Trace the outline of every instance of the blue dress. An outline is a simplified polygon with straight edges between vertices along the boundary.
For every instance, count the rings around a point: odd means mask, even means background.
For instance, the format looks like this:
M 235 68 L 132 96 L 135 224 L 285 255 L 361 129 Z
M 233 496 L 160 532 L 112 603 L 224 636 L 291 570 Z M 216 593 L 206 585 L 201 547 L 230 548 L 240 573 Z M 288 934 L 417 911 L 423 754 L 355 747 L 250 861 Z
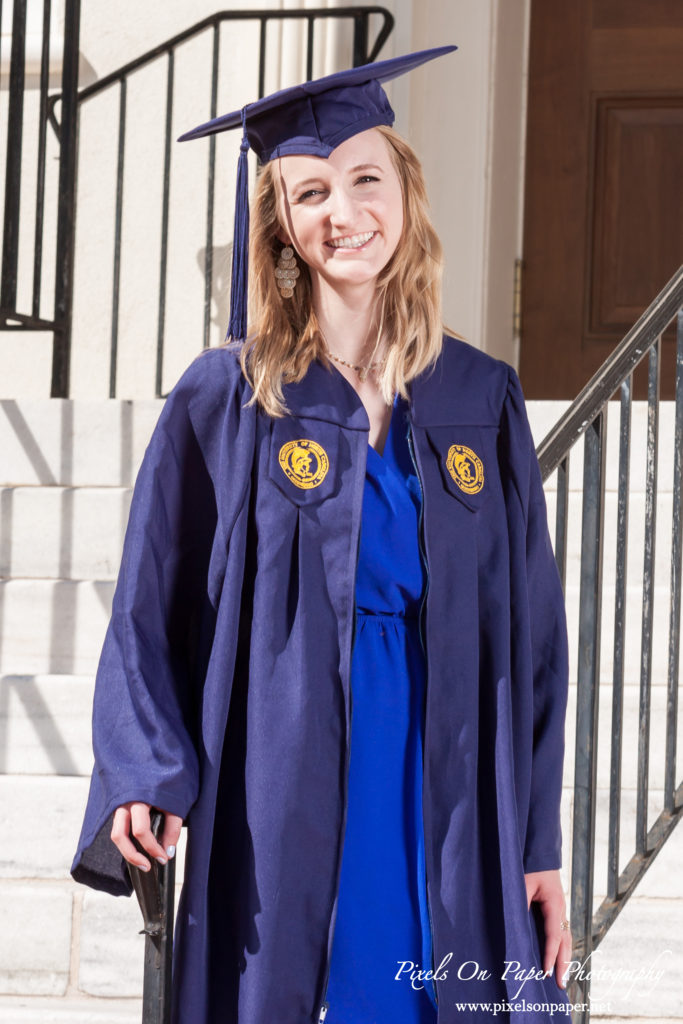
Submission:
M 324 1024 L 435 1024 L 436 1006 L 431 981 L 410 983 L 410 964 L 424 971 L 431 969 L 431 936 L 426 898 L 422 812 L 422 742 L 426 672 L 419 630 L 419 613 L 425 585 L 425 573 L 420 552 L 419 527 L 421 492 L 407 441 L 406 402 L 397 395 L 383 456 L 368 444 L 368 450 L 356 588 L 356 629 L 352 665 L 352 713 L 347 816 L 337 910 L 326 999 L 329 1007 Z M 395 979 L 403 963 L 408 967 Z

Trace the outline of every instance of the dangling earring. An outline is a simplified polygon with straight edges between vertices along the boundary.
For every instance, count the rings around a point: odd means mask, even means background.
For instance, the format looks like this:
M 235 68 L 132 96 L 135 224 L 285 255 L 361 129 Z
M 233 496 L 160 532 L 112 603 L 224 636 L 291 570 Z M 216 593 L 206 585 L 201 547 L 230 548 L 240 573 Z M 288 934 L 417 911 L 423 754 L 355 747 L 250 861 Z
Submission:
M 276 282 L 283 299 L 287 299 L 292 297 L 300 272 L 297 266 L 294 251 L 290 246 L 285 246 L 282 250 L 279 257 L 275 271 Z

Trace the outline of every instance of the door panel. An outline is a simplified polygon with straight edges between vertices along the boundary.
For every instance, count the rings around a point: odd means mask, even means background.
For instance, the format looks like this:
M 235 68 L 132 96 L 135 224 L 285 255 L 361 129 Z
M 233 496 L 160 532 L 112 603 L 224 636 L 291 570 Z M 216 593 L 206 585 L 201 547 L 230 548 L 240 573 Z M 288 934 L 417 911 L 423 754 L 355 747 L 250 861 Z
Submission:
M 683 3 L 676 0 L 575 0 L 570 4 L 532 0 L 522 307 L 521 376 L 527 397 L 574 397 L 683 261 Z M 672 381 L 662 376 L 662 396 L 671 396 Z

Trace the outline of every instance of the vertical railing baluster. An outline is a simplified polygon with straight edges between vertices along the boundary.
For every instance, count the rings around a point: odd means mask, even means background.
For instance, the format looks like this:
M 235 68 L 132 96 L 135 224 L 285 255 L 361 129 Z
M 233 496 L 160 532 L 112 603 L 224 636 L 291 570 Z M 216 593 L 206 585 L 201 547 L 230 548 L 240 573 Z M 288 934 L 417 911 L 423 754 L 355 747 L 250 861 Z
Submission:
M 66 0 L 64 9 L 63 52 L 59 173 L 57 215 L 57 235 L 56 244 L 54 334 L 51 389 L 51 397 L 69 397 L 70 383 L 71 329 L 72 331 L 75 248 L 79 113 L 78 92 L 80 21 L 81 0 Z
M 353 56 L 353 66 L 359 66 L 367 62 L 368 48 L 369 17 L 366 12 L 359 12 L 354 19 Z
M 162 391 L 163 361 L 163 352 L 165 336 L 165 324 L 168 248 L 170 184 L 171 136 L 173 105 L 175 53 L 172 48 L 168 53 L 166 103 L 163 183 L 161 241 L 159 280 L 157 345 L 155 380 L 155 397 L 161 397 Z
M 210 344 L 211 310 L 211 303 L 213 283 L 214 229 L 216 149 L 216 137 L 212 134 L 209 141 L 209 161 L 207 191 L 207 208 L 205 254 L 204 299 L 203 347 L 207 348 Z M 214 24 L 213 35 L 210 120 L 216 117 L 217 105 L 220 41 L 220 23 Z
M 110 399 L 116 397 L 116 386 L 118 343 L 118 331 L 120 288 L 121 243 L 123 199 L 126 113 L 127 81 L 125 77 L 120 80 L 118 149 L 114 249 L 112 313 L 109 395 Z
M 569 485 L 569 452 L 558 465 L 556 481 L 556 514 L 555 547 L 554 553 L 563 589 L 566 588 L 567 537 L 568 515 Z
M 44 0 L 41 55 L 39 117 L 38 126 L 38 146 L 34 243 L 33 289 L 32 302 L 32 315 L 37 318 L 40 314 L 40 305 L 42 274 L 42 256 L 44 221 L 46 154 L 47 106 L 49 81 L 50 30 L 51 12 L 51 0 Z
M 311 16 L 307 18 L 307 45 L 306 62 L 306 80 L 309 81 L 313 79 L 313 65 L 314 43 L 315 19 Z
M 16 309 L 19 235 L 21 196 L 24 89 L 26 26 L 26 0 L 14 0 L 10 65 L 5 186 L 4 225 L 0 290 L 0 307 L 7 313 Z
M 267 35 L 267 17 L 265 16 L 260 18 L 259 53 L 258 93 L 258 98 L 263 98 L 265 89 L 265 62 Z
M 683 530 L 682 506 L 683 416 L 683 308 L 677 315 L 674 455 L 672 509 L 671 578 L 667 685 L 667 718 L 666 722 L 664 808 L 670 814 L 674 813 L 676 763 L 677 755 L 677 725 L 678 689 L 681 613 L 681 569 Z
M 605 463 L 606 407 L 601 412 L 586 430 L 584 448 L 582 543 L 580 577 L 576 735 L 571 896 L 571 915 L 575 945 L 582 960 L 592 952 L 593 867 L 595 840 L 595 818 L 602 581 Z M 588 1003 L 590 977 L 582 977 L 572 983 L 581 995 L 572 1001 Z M 578 1022 L 588 1021 L 588 1011 L 579 1011 Z
M 652 661 L 652 644 L 654 601 L 655 547 L 657 490 L 657 463 L 658 445 L 660 354 L 661 335 L 650 349 L 648 363 L 648 405 L 644 548 L 639 710 L 636 824 L 636 855 L 644 856 L 647 851 L 647 833 L 649 766 L 650 715 Z
M 616 898 L 618 889 L 621 800 L 621 768 L 623 729 L 623 703 L 627 566 L 629 503 L 631 416 L 633 375 L 630 374 L 621 387 L 617 511 L 615 563 L 615 605 L 611 743 L 607 881 L 607 894 L 609 898 Z

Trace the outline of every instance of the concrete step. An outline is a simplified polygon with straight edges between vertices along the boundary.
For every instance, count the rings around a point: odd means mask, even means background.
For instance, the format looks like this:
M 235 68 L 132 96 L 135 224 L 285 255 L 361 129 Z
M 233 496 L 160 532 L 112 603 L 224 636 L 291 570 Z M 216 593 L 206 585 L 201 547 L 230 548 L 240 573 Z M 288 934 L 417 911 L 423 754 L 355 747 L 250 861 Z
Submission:
M 0 775 L 62 775 L 89 776 L 92 766 L 91 735 L 91 712 L 94 678 L 90 675 L 6 675 L 0 677 Z M 637 777 L 637 743 L 640 720 L 638 684 L 627 684 L 624 688 L 623 708 L 622 785 L 627 789 L 635 789 Z M 666 691 L 663 686 L 652 687 L 651 700 L 650 762 L 649 780 L 651 789 L 656 792 L 663 788 L 663 768 L 666 721 Z M 608 785 L 610 770 L 611 716 L 611 686 L 602 684 L 600 695 L 598 755 L 598 784 Z M 568 786 L 573 779 L 574 763 L 573 735 L 576 711 L 576 687 L 571 685 L 567 717 L 567 746 L 565 760 L 565 776 Z M 683 733 L 683 702 L 678 702 L 678 734 Z
M 89 675 L 95 673 L 109 619 L 115 584 L 112 580 L 8 579 L 0 582 L 0 674 L 30 675 L 43 673 Z M 640 680 L 640 665 L 642 594 L 639 587 L 629 587 L 627 595 L 627 629 L 625 643 L 625 681 L 632 683 Z M 657 587 L 654 597 L 653 685 L 665 685 L 668 653 L 668 621 L 669 593 L 665 587 Z M 613 604 L 606 596 L 603 608 L 603 640 L 601 652 L 601 679 L 611 682 L 613 671 Z M 577 672 L 578 602 L 578 587 L 568 585 L 566 593 L 567 613 L 570 642 L 570 678 L 575 681 Z
M 592 971 L 591 986 L 591 1005 L 595 1004 L 600 1016 L 631 1020 L 638 1017 L 649 1023 L 683 1019 L 683 988 L 680 982 L 680 971 L 683 960 L 683 901 L 632 897 L 584 969 Z M 668 863 L 671 871 L 680 870 L 680 864 L 671 858 Z
M 627 552 L 626 574 L 628 586 L 642 586 L 643 576 L 645 528 L 645 495 L 642 491 L 631 492 L 628 511 Z M 671 543 L 673 519 L 673 496 L 671 492 L 660 492 L 657 497 L 656 509 L 655 580 L 660 587 L 668 587 L 671 573 Z M 569 494 L 567 528 L 567 582 L 579 584 L 582 542 L 582 493 L 573 491 Z M 605 496 L 603 564 L 603 586 L 613 591 L 616 579 L 618 495 L 614 492 L 607 492 Z M 550 535 L 554 544 L 556 527 L 556 492 L 547 488 L 546 493 Z
M 0 848 L 0 879 L 68 880 L 88 793 L 89 780 L 85 778 L 52 776 L 36 777 L 8 776 L 0 776 L 0 818 L 2 841 Z
M 654 590 L 653 603 L 652 664 L 651 678 L 653 686 L 666 686 L 668 666 L 669 616 L 670 595 L 668 587 L 658 586 Z M 642 588 L 638 586 L 628 586 L 626 596 L 626 607 L 624 649 L 624 680 L 628 683 L 639 683 L 642 636 Z M 605 587 L 602 596 L 602 633 L 600 655 L 600 678 L 602 682 L 611 683 L 614 671 L 614 592 Z M 565 591 L 569 649 L 570 680 L 576 681 L 578 665 L 579 586 L 569 582 Z
M 72 998 L 59 998 L 47 999 L 22 996 L 20 997 L 0 997 L 0 1024 L 140 1024 L 142 1017 L 142 999 Z
M 131 486 L 145 448 L 163 405 L 162 399 L 113 400 L 0 398 L 0 448 L 3 452 L 0 485 L 42 484 L 106 486 Z M 644 490 L 646 455 L 647 404 L 635 401 L 632 412 L 631 479 L 633 491 Z M 674 412 L 673 402 L 661 402 L 660 409 L 659 486 L 662 491 L 672 491 Z M 534 440 L 538 445 L 569 404 L 565 401 L 530 401 L 527 407 Z M 606 484 L 608 490 L 616 490 L 618 467 L 619 407 L 613 401 L 608 408 Z M 583 443 L 579 441 L 571 456 L 570 489 L 580 490 L 582 486 Z M 555 488 L 552 477 L 548 488 Z
M 68 880 L 87 798 L 89 779 L 58 776 L 0 776 L 0 819 L 3 841 L 0 851 L 0 880 Z M 606 892 L 606 877 L 608 821 L 608 788 L 600 788 L 597 793 L 596 828 L 596 864 L 595 897 L 601 900 Z M 661 898 L 669 897 L 683 899 L 683 878 L 679 870 L 667 877 L 660 874 L 661 861 L 658 857 L 641 882 L 638 894 Z M 622 819 L 620 857 L 621 871 L 634 851 L 636 794 L 625 788 L 622 792 Z M 572 779 L 566 779 L 567 787 L 563 792 L 563 835 L 565 852 L 566 885 L 570 882 L 568 854 L 571 843 Z M 683 829 L 679 828 L 668 841 L 668 848 L 675 853 L 678 864 L 683 853 Z M 180 846 L 176 868 L 178 881 L 182 879 L 184 868 L 184 850 Z M 661 793 L 651 789 L 650 797 L 653 813 L 661 806 Z M 38 841 L 38 835 L 51 837 L 49 843 Z
M 16 880 L 69 881 L 70 868 L 76 849 L 89 789 L 89 778 L 58 776 L 0 776 L 0 821 L 2 840 L 0 848 L 0 881 Z M 182 881 L 184 866 L 184 844 L 178 844 L 176 871 L 178 883 Z
M 0 577 L 40 577 L 82 579 L 116 579 L 132 493 L 131 487 L 67 487 L 51 486 L 0 487 Z M 627 578 L 630 586 L 642 585 L 645 512 L 645 495 L 637 491 L 632 495 L 629 514 Z M 672 494 L 659 493 L 657 504 L 656 582 L 667 587 L 670 574 L 672 516 Z M 569 500 L 567 578 L 570 583 L 579 579 L 581 551 L 581 494 L 572 491 Z M 605 587 L 613 588 L 615 579 L 617 495 L 611 492 L 606 495 L 603 579 Z M 548 491 L 548 511 L 551 535 L 555 528 L 555 491 Z
M 0 995 L 63 996 L 67 990 L 70 970 L 74 893 L 65 887 L 49 886 L 28 883 L 20 885 L 0 882 L 0 896 L 4 926 L 0 931 Z
M 2 456 L 0 485 L 45 485 L 111 487 L 127 487 L 132 485 L 148 442 L 163 405 L 163 400 L 104 400 L 100 401 L 47 399 L 0 400 L 0 449 Z
M 621 777 L 624 789 L 635 790 L 637 786 L 638 737 L 640 724 L 639 696 L 640 692 L 638 684 L 626 684 L 623 689 Z M 661 686 L 651 687 L 650 711 L 651 718 L 650 730 L 649 786 L 652 791 L 663 790 L 667 704 L 666 688 Z M 598 719 L 598 755 L 597 774 L 598 786 L 609 786 L 612 730 L 612 691 L 610 685 L 604 684 L 600 687 Z M 567 715 L 564 775 L 567 785 L 573 785 L 575 751 L 574 746 L 576 715 L 576 685 L 571 685 L 569 693 Z M 683 702 L 679 701 L 677 719 L 679 736 L 683 735 Z
M 0 896 L 5 921 L 14 922 L 14 927 L 0 929 L 0 996 L 65 996 L 70 990 L 80 995 L 133 1000 L 142 996 L 144 938 L 140 933 L 142 918 L 135 897 L 116 899 L 104 893 L 88 890 L 71 882 L 65 885 L 0 882 Z M 71 949 L 76 942 L 80 951 L 78 966 L 72 962 Z M 5 1003 L 5 1011 L 16 1004 L 13 1000 Z
M 90 675 L 95 673 L 111 610 L 114 583 L 107 581 L 88 581 L 13 579 L 0 582 L 0 674 L 24 675 L 44 673 Z
M 117 577 L 132 493 L 130 488 L 34 486 L 0 489 L 0 506 L 3 526 L 0 530 L 0 576 L 85 580 L 113 580 Z
M 629 461 L 631 490 L 636 491 L 645 491 L 647 455 L 647 402 L 639 401 L 632 404 L 630 456 Z M 675 407 L 673 401 L 663 401 L 659 403 L 658 486 L 661 491 L 671 492 L 673 481 L 675 424 Z M 618 484 L 619 458 L 620 407 L 617 401 L 608 402 L 607 415 L 606 470 L 605 479 L 607 491 L 616 491 Z M 526 404 L 534 442 L 538 446 L 563 413 L 570 406 L 570 402 L 540 401 L 531 401 Z M 584 437 L 574 445 L 570 455 L 570 467 L 569 484 L 570 490 L 582 491 L 583 485 L 583 461 Z M 547 481 L 550 489 L 555 489 L 555 474 Z
M 51 675 L 0 676 L 0 775 L 46 775 L 89 776 L 93 762 L 91 735 L 92 699 L 95 679 L 91 676 Z

